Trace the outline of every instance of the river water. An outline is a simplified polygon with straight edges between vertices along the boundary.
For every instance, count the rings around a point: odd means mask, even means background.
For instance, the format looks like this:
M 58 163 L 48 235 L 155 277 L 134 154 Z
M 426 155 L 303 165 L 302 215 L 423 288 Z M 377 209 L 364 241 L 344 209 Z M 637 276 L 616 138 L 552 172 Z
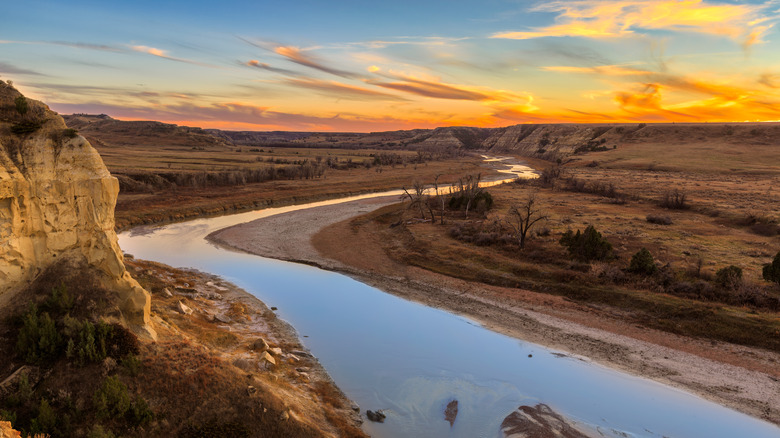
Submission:
M 139 258 L 216 274 L 252 293 L 267 304 L 278 308 L 277 314 L 296 328 L 303 342 L 322 363 L 339 387 L 365 410 L 383 409 L 388 418 L 383 424 L 366 423 L 363 428 L 374 437 L 499 437 L 502 419 L 520 406 L 544 403 L 597 436 L 630 437 L 773 437 L 780 437 L 778 427 L 670 387 L 622 373 L 527 342 L 492 332 L 468 319 L 392 296 L 341 274 L 312 267 L 230 251 L 208 243 L 204 236 L 218 229 L 289 211 L 380 195 L 376 194 L 304 205 L 270 209 L 154 227 L 139 227 L 119 235 L 122 250 Z M 459 412 L 453 427 L 444 418 L 445 406 L 452 400 L 459 400 Z

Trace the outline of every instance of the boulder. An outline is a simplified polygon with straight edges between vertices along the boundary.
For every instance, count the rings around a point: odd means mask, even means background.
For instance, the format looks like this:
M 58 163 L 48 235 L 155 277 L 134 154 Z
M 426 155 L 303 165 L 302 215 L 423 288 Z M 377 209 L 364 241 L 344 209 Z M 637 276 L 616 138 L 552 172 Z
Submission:
M 193 313 L 193 309 L 188 306 L 181 301 L 178 301 L 176 306 L 176 310 L 183 314 L 187 315 L 191 315 Z
M 453 400 L 448 403 L 444 412 L 444 416 L 446 421 L 450 423 L 451 427 L 453 426 L 455 421 L 458 414 L 458 400 Z
M 18 430 L 13 429 L 11 422 L 7 421 L 0 421 L 0 438 L 21 438 L 21 432 L 17 431 Z
M 269 349 L 270 347 L 263 337 L 262 339 L 262 337 L 255 340 L 252 345 L 251 348 L 256 351 L 265 351 Z
M 383 412 L 382 410 L 373 411 L 369 410 L 366 410 L 366 415 L 369 420 L 373 422 L 383 423 L 386 418 L 386 416 Z
M 261 363 L 267 364 L 276 365 L 276 359 L 266 351 L 265 351 L 260 355 L 260 359 Z

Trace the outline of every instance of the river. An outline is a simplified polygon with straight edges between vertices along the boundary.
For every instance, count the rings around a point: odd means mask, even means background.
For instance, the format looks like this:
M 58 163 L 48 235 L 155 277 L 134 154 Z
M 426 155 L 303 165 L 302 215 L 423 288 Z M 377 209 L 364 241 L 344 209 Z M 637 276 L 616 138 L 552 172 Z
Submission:
M 121 249 L 139 258 L 156 261 L 177 267 L 193 268 L 223 277 L 258 297 L 296 328 L 304 344 L 317 357 L 341 389 L 364 409 L 383 409 L 388 419 L 382 424 L 366 422 L 364 429 L 374 437 L 498 437 L 502 420 L 521 405 L 546 404 L 596 436 L 625 437 L 768 437 L 780 438 L 780 428 L 674 388 L 618 372 L 570 355 L 489 331 L 468 319 L 395 297 L 346 276 L 312 267 L 230 251 L 207 243 L 205 236 L 218 229 L 285 212 L 388 194 L 382 193 L 303 205 L 269 209 L 160 226 L 134 228 L 119 235 Z M 445 406 L 452 400 L 459 400 L 459 413 L 452 427 L 444 418 Z

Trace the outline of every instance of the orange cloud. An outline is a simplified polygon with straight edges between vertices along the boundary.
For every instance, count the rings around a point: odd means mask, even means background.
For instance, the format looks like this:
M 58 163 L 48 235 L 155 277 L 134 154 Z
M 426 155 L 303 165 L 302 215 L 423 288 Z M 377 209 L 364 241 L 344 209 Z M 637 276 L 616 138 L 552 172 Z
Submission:
M 257 60 L 251 60 L 243 64 L 250 67 L 257 68 L 263 70 L 281 74 L 294 76 L 298 74 L 293 71 L 285 69 L 274 67 L 266 63 L 262 63 Z
M 494 34 L 491 38 L 522 39 L 569 36 L 597 38 L 609 38 L 629 35 L 641 30 L 666 30 L 721 35 L 742 41 L 746 47 L 759 42 L 761 37 L 771 26 L 764 24 L 767 20 L 760 15 L 768 5 L 744 5 L 719 3 L 715 4 L 700 0 L 643 0 L 629 0 L 607 1 L 585 0 L 568 2 L 558 1 L 543 4 L 533 9 L 538 12 L 558 12 L 557 24 L 528 31 L 501 32 Z
M 594 74 L 606 76 L 627 76 L 646 75 L 650 73 L 649 71 L 616 65 L 602 65 L 604 66 L 586 67 L 564 66 L 550 66 L 542 67 L 542 70 L 567 73 L 575 73 Z
M 168 55 L 167 51 L 160 49 L 152 47 L 141 45 L 129 46 L 134 51 L 149 54 L 154 56 L 173 61 L 185 63 L 207 67 L 213 67 L 213 66 L 195 61 L 187 59 L 174 57 Z

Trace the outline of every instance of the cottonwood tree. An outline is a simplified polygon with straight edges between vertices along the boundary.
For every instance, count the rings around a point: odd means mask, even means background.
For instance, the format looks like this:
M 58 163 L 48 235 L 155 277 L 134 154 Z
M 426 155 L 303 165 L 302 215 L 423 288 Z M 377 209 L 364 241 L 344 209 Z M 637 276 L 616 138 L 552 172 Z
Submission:
M 411 193 L 406 187 L 403 187 L 404 194 L 401 197 L 402 200 L 409 199 L 410 203 L 408 207 L 410 209 L 417 207 L 423 220 L 426 218 L 424 211 L 426 207 L 430 210 L 427 200 L 427 196 L 425 193 L 425 186 L 419 181 L 415 181 L 414 180 Z M 434 220 L 433 213 L 431 210 L 432 221 Z
M 476 177 L 472 175 L 469 175 L 464 178 L 459 178 L 456 189 L 460 196 L 466 199 L 465 219 L 468 219 L 468 213 L 472 205 L 474 205 L 477 198 L 481 195 L 484 190 L 480 185 L 481 174 L 477 174 Z
M 440 203 L 440 224 L 444 226 L 445 208 L 445 197 L 443 191 L 441 194 L 439 187 L 438 180 L 441 176 L 441 174 L 437 174 L 433 182 L 435 193 Z
M 515 237 L 518 241 L 521 250 L 524 249 L 528 232 L 532 228 L 539 222 L 548 219 L 548 216 L 544 213 L 536 199 L 535 194 L 531 194 L 523 204 L 519 205 L 512 205 L 509 209 L 507 217 L 505 221 L 512 229 Z

